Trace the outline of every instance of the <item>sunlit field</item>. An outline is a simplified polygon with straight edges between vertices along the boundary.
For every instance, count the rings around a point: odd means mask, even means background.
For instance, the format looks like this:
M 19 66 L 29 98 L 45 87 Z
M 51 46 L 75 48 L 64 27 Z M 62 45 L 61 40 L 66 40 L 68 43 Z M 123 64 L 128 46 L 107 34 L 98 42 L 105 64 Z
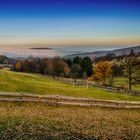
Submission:
M 124 110 L 96 108 L 72 107 L 50 107 L 46 105 L 29 104 L 4 103 L 0 103 L 0 139 L 8 139 L 12 140 L 17 139 L 28 139 L 33 140 L 44 139 L 48 138 L 49 139 L 72 139 L 117 139 L 138 140 L 140 133 L 140 110 Z
M 120 77 L 114 77 L 113 80 L 113 86 L 118 87 L 120 87 L 128 89 L 128 84 L 129 86 L 128 82 L 128 78 L 126 77 L 122 77 L 124 76 Z M 136 83 L 138 84 L 133 84 L 132 86 L 132 90 L 135 90 L 140 91 L 140 84 Z M 111 83 L 110 82 L 110 80 L 108 77 L 106 81 L 107 81 L 107 84 Z
M 0 70 L 0 91 L 9 92 L 20 92 L 32 94 L 49 95 L 63 95 L 67 96 L 84 97 L 89 97 L 97 99 L 101 99 L 118 100 L 128 100 L 132 101 L 132 100 L 136 101 L 140 101 L 140 96 L 135 96 L 118 93 L 115 93 L 94 88 L 89 88 L 82 86 L 75 86 L 61 83 L 53 80 L 44 76 L 35 74 L 21 73 L 4 70 Z
M 115 77 L 114 80 L 114 86 L 123 87 L 128 88 L 128 79 L 124 77 Z M 136 84 L 132 85 L 132 90 L 139 90 L 140 92 L 140 84 Z

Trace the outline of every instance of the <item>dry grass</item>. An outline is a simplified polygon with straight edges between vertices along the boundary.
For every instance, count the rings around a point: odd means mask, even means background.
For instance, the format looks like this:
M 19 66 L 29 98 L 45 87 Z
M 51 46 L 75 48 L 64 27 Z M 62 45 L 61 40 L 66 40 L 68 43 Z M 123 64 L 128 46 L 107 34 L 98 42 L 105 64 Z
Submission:
M 36 140 L 53 139 L 77 139 L 75 140 L 84 139 L 111 139 L 118 140 L 120 139 L 135 140 L 139 139 L 140 135 L 140 110 L 122 110 L 97 108 L 71 107 L 50 107 L 45 105 L 29 104 L 4 103 L 0 103 L 0 139 L 8 139 L 12 140 L 19 139 L 17 140 L 29 139 L 33 140 L 38 139 Z

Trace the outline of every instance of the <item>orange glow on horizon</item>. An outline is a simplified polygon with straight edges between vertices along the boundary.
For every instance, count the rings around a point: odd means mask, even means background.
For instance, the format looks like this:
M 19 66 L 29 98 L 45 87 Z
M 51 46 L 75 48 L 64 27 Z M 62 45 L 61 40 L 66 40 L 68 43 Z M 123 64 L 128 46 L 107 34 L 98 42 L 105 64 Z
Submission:
M 48 46 L 50 45 L 59 46 L 63 45 L 61 46 L 73 46 L 88 45 L 92 45 L 90 46 L 95 45 L 127 45 L 140 44 L 140 38 L 123 38 L 125 37 L 119 38 L 111 37 L 107 37 L 105 38 L 93 38 L 87 39 L 83 38 L 75 39 L 11 39 L 13 38 L 5 39 L 1 39 L 0 42 L 0 46 L 15 46 L 19 45 L 24 46 L 32 45 L 30 46 L 40 45 L 44 45 Z

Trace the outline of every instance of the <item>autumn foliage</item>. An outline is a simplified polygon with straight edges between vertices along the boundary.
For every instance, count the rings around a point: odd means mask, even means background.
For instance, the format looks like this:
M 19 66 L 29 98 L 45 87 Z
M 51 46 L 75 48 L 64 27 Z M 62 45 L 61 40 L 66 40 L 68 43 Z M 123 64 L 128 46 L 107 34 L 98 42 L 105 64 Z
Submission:
M 58 57 L 57 57 L 50 59 L 51 58 L 46 58 L 42 59 L 36 58 L 32 59 L 22 60 L 17 61 L 14 67 L 14 70 L 22 72 L 27 72 L 40 73 L 45 75 L 58 76 L 65 77 L 69 76 L 70 70 L 69 66 L 63 61 L 64 60 Z
M 101 61 L 97 63 L 93 66 L 93 79 L 96 81 L 102 81 L 103 83 L 104 84 L 105 84 L 107 76 L 108 77 L 110 77 L 112 72 L 110 63 L 107 61 Z
M 23 63 L 22 61 L 17 61 L 16 65 L 15 63 L 15 68 L 19 71 L 21 71 Z
M 25 60 L 20 60 L 16 61 L 15 65 L 14 66 L 13 70 L 21 72 L 26 72 L 39 73 L 45 75 L 55 76 L 60 77 L 70 77 L 76 79 L 80 79 L 89 76 L 93 75 L 92 74 L 92 62 L 90 58 L 88 57 L 83 58 L 77 57 L 73 58 L 73 60 L 69 59 L 63 59 L 59 57 L 56 57 L 52 58 L 29 58 Z

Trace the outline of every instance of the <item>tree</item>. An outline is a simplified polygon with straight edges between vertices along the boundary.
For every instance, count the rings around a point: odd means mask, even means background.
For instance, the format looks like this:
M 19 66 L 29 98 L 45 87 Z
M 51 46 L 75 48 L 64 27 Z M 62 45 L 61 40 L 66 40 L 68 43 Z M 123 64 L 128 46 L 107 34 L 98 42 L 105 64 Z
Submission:
M 92 60 L 88 57 L 80 58 L 82 57 L 77 56 L 73 58 L 73 64 L 76 64 L 80 65 L 81 69 L 82 67 L 82 72 L 85 73 L 86 76 L 90 77 L 92 74 Z
M 48 59 L 45 58 L 39 62 L 40 68 L 40 73 L 46 75 L 47 74 L 48 66 Z
M 73 58 L 73 64 L 79 64 L 81 67 L 82 63 L 82 58 L 78 56 L 77 56 Z
M 92 74 L 92 69 L 93 65 L 92 67 L 92 62 L 90 58 L 89 57 L 85 57 L 82 59 L 82 63 L 81 66 L 84 73 L 85 71 L 86 75 L 90 77 Z
M 104 60 L 110 61 L 114 59 L 116 56 L 116 54 L 114 53 L 108 53 L 104 56 Z
M 66 59 L 64 60 L 68 65 L 70 68 L 72 64 L 72 60 L 70 59 Z
M 121 62 L 116 61 L 114 62 L 113 63 L 111 67 L 112 71 L 112 76 L 114 77 L 117 76 L 115 77 L 119 76 L 122 76 L 123 75 L 124 67 Z
M 93 68 L 93 79 L 96 80 L 102 80 L 104 85 L 105 85 L 106 81 L 106 78 L 111 76 L 111 74 L 112 72 L 110 63 L 107 61 L 101 61 L 97 63 L 96 64 Z
M 124 58 L 122 62 L 125 68 L 125 71 L 124 71 L 128 78 L 129 82 L 129 89 L 131 92 L 132 86 L 132 81 L 136 72 L 139 68 L 140 62 L 139 58 L 137 57 L 136 56 L 133 50 L 131 50 L 129 55 Z
M 78 64 L 73 64 L 71 68 L 71 77 L 75 79 L 80 78 L 84 75 L 83 74 L 81 66 Z
M 135 53 L 133 49 L 132 48 L 128 56 L 135 56 Z
M 121 62 L 120 62 L 116 60 L 112 61 L 111 67 L 112 73 L 109 83 L 110 86 L 113 86 L 114 82 L 114 77 L 123 76 L 124 67 Z
M 48 59 L 47 61 L 47 65 L 46 74 L 48 75 L 52 75 L 53 73 L 53 60 L 52 59 Z
M 23 63 L 22 61 L 17 61 L 15 65 L 16 72 L 17 71 L 22 71 L 22 67 Z
M 63 61 L 64 60 L 59 57 L 55 57 L 52 62 L 52 72 L 53 76 L 59 76 L 63 77 L 68 74 L 68 71 L 70 71 L 69 68 L 69 66 Z
M 62 76 L 65 77 L 70 77 L 70 70 L 69 66 L 65 63 L 64 68 L 64 72 Z

